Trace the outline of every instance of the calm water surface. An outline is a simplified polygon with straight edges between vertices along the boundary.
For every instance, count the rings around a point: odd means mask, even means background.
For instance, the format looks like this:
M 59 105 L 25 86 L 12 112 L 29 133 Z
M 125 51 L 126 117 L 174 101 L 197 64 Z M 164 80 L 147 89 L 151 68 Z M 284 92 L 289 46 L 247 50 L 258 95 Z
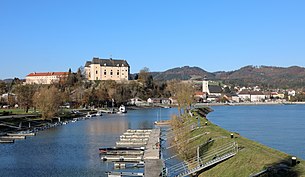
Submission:
M 13 176 L 27 176 L 31 177 L 44 176 L 106 176 L 105 171 L 113 170 L 109 163 L 104 163 L 99 159 L 98 148 L 101 146 L 114 146 L 119 136 L 128 129 L 139 129 L 154 128 L 153 123 L 157 118 L 157 114 L 160 114 L 160 109 L 146 109 L 142 110 L 129 111 L 126 115 L 104 115 L 103 117 L 72 123 L 40 132 L 34 137 L 29 137 L 25 140 L 21 140 L 17 141 L 13 144 L 0 144 L 0 176 L 10 177 Z M 225 106 L 213 107 L 214 111 L 208 115 L 209 119 L 216 124 L 230 131 L 237 132 L 246 137 L 266 145 L 297 156 L 305 159 L 305 135 L 305 105 L 278 105 L 276 106 Z M 163 109 L 161 115 L 162 119 L 167 119 L 173 114 L 177 114 L 177 108 Z M 171 154 L 165 154 L 166 159 Z M 173 164 L 176 162 L 168 162 Z
M 215 110 L 207 116 L 214 123 L 230 131 L 239 133 L 243 136 L 261 143 L 273 148 L 280 150 L 289 154 L 297 156 L 305 160 L 305 105 L 271 105 L 265 106 L 217 106 L 211 107 Z
M 39 132 L 36 137 L 29 137 L 25 140 L 19 140 L 12 144 L 0 144 L 0 176 L 10 177 L 13 176 L 25 176 L 29 177 L 46 176 L 63 176 L 67 177 L 72 176 L 106 176 L 105 172 L 113 169 L 109 167 L 110 163 L 104 163 L 99 158 L 98 148 L 101 146 L 114 146 L 120 135 L 124 133 L 128 129 L 141 129 L 154 128 L 153 122 L 157 120 L 157 114 L 161 115 L 162 119 L 169 119 L 170 115 L 175 114 L 177 109 L 172 109 L 147 109 L 131 111 L 124 115 L 104 115 L 99 118 L 93 118 L 89 120 L 80 121 L 62 126 Z

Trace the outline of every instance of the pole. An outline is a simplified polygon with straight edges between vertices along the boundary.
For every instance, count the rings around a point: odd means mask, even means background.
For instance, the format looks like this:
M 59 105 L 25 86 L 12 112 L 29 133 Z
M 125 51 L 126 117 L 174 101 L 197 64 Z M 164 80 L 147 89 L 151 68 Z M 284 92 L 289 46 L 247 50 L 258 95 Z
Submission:
M 200 151 L 199 152 L 200 147 L 199 145 L 197 148 L 197 157 L 198 167 L 200 164 L 200 159 L 199 161 L 200 157 L 199 153 Z

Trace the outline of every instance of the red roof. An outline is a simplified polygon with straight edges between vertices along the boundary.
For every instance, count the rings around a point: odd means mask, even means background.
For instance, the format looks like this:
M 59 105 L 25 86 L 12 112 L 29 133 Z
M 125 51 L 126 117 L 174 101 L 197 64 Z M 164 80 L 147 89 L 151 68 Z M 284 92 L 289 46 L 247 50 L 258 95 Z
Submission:
M 33 72 L 35 73 L 31 73 L 26 76 L 60 76 L 67 75 L 70 73 L 68 72 L 39 72 L 41 73 Z
M 196 90 L 195 95 L 204 95 L 206 93 L 204 92 L 197 91 Z

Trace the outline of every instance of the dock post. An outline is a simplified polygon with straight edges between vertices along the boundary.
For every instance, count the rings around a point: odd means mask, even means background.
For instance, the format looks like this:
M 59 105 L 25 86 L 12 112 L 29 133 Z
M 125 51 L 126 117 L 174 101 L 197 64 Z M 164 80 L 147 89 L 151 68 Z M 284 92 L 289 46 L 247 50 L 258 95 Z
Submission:
M 293 156 L 291 159 L 291 165 L 294 166 L 297 164 L 297 158 Z

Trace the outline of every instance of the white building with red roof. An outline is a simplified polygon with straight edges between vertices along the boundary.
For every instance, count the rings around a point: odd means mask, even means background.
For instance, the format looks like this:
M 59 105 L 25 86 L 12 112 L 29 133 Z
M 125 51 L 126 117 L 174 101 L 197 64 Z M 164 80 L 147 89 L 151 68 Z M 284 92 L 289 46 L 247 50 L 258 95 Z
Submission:
M 35 72 L 28 74 L 26 77 L 26 84 L 48 84 L 57 83 L 64 79 L 68 76 L 69 72 Z

